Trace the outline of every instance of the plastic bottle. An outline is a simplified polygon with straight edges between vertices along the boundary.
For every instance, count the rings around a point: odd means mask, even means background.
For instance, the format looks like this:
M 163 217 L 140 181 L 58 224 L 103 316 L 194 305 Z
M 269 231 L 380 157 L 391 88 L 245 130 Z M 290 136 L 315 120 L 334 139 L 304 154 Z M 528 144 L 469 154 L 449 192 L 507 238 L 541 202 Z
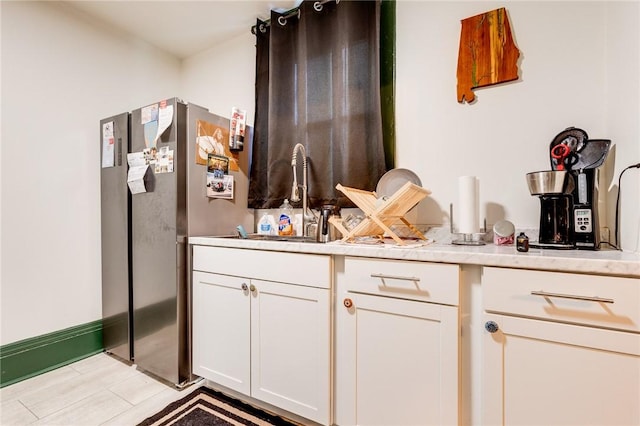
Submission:
M 516 248 L 518 252 L 528 252 L 529 250 L 529 239 L 524 232 L 521 232 L 517 238 L 516 239 Z
M 258 224 L 258 234 L 267 235 L 275 235 L 276 231 L 276 227 L 272 216 L 267 213 L 264 213 Z
M 294 223 L 293 208 L 286 198 L 283 203 L 280 207 L 280 212 L 278 224 L 278 235 L 282 235 L 286 236 L 294 234 Z

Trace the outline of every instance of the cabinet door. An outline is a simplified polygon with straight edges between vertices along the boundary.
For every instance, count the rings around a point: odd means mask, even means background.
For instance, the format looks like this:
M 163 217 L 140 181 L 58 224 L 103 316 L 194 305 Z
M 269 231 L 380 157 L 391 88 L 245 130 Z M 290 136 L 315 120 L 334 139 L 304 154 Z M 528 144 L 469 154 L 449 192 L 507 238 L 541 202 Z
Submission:
M 251 294 L 251 325 L 252 357 L 251 361 L 252 373 L 251 382 L 252 396 L 256 398 L 322 424 L 328 424 L 330 420 L 330 321 L 329 290 L 256 280 L 252 280 L 256 290 Z
M 250 395 L 250 315 L 249 280 L 241 278 L 200 272 L 193 272 L 193 370 L 195 374 L 245 394 Z
M 458 422 L 459 319 L 457 307 L 347 292 L 345 298 L 337 301 L 337 334 L 336 419 L 339 425 L 452 425 Z
M 494 322 L 498 329 L 492 333 L 485 331 L 483 345 L 483 399 L 484 425 L 640 425 L 640 334 L 506 316 L 487 314 L 483 319 Z

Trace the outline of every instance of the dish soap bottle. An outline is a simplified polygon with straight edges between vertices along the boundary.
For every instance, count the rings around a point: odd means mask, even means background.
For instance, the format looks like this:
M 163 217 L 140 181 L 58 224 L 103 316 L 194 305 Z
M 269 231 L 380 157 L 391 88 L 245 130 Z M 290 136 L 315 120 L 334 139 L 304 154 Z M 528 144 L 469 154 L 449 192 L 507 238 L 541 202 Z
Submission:
M 258 234 L 265 235 L 275 235 L 276 231 L 275 229 L 276 227 L 272 216 L 266 213 L 264 213 L 258 224 Z
M 293 212 L 293 208 L 286 198 L 283 203 L 280 207 L 280 212 L 278 224 L 278 235 L 285 236 L 289 236 L 294 234 Z

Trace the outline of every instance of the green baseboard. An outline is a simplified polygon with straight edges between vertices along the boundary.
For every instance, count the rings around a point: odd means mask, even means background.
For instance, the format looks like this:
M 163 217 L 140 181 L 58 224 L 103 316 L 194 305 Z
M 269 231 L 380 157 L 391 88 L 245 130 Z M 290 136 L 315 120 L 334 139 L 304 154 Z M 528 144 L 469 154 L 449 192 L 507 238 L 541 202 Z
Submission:
M 8 344 L 0 347 L 0 388 L 55 369 L 103 351 L 102 328 L 103 330 L 102 319 L 93 322 Z

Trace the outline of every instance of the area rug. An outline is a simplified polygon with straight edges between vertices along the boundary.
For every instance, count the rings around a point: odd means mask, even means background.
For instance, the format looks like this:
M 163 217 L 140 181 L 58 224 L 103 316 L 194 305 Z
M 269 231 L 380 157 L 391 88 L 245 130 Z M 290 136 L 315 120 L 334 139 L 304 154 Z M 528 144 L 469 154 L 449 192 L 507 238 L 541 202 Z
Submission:
M 232 425 L 237 426 L 241 425 L 256 426 L 274 425 L 281 426 L 300 426 L 296 423 L 293 423 L 281 417 L 266 412 L 216 391 L 204 387 L 200 387 L 187 396 L 170 404 L 158 413 L 144 420 L 137 426 L 221 426 Z

